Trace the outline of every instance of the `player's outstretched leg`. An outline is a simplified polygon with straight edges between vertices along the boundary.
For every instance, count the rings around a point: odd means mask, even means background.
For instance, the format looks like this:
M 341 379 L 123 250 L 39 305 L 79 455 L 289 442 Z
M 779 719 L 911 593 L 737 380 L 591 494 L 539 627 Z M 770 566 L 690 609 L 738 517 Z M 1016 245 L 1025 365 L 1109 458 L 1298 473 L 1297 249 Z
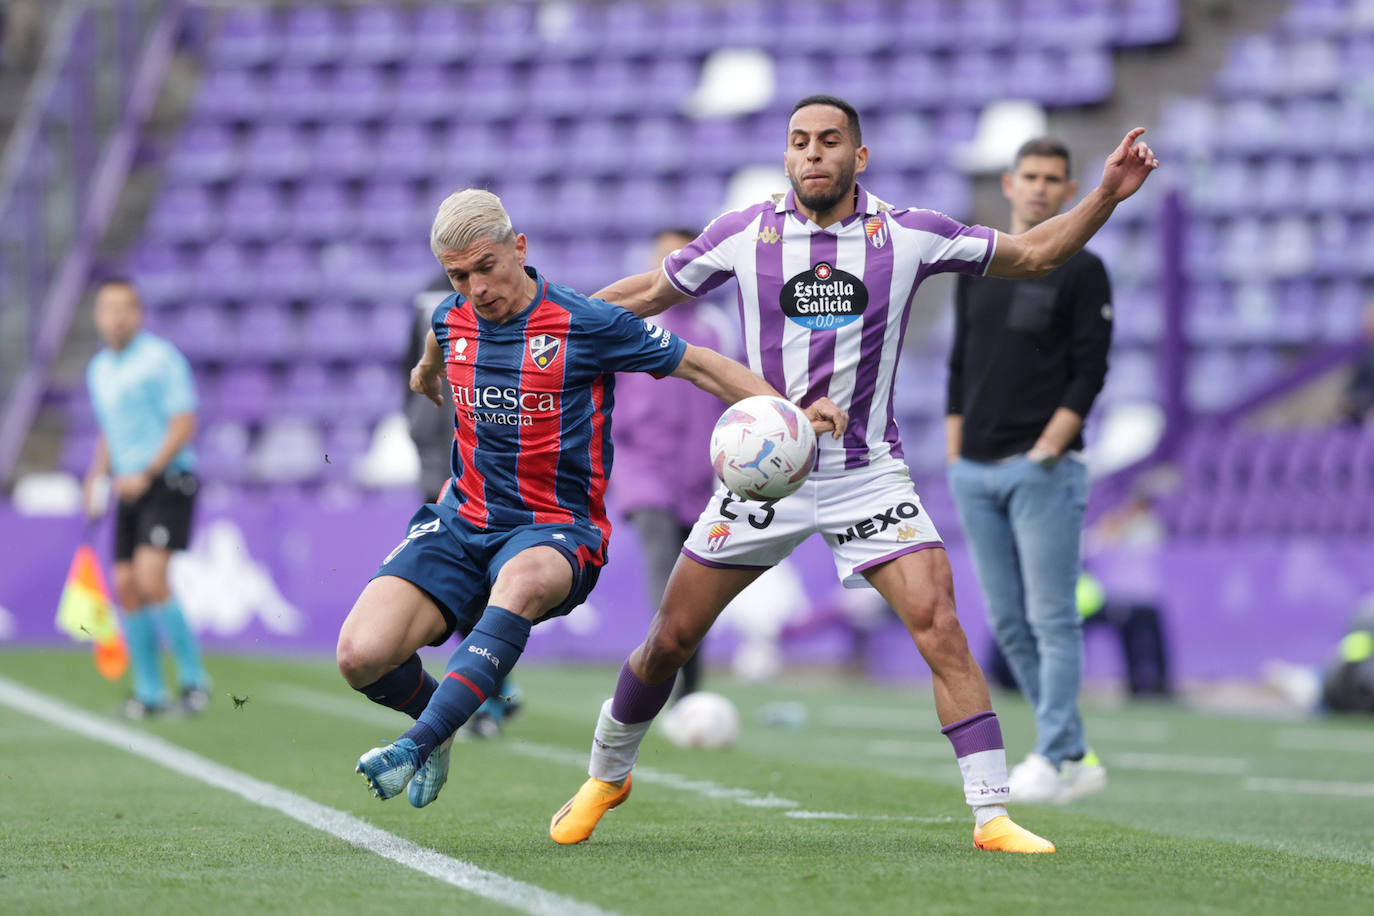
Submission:
M 573 797 L 555 813 L 550 824 L 550 837 L 560 844 L 575 844 L 589 839 L 603 815 L 626 800 L 631 790 L 630 773 L 637 758 L 639 747 L 653 719 L 664 706 L 672 690 L 675 675 L 658 684 L 646 684 L 635 675 L 627 661 L 621 671 L 614 697 L 603 704 L 594 735 L 588 779 Z

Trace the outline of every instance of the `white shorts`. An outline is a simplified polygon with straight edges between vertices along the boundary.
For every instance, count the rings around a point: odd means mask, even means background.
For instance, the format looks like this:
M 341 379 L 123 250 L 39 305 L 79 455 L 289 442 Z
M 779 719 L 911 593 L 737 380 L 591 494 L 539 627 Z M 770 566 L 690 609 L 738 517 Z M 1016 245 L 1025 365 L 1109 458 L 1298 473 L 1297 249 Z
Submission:
M 694 525 L 682 552 L 704 565 L 722 568 L 767 569 L 778 564 L 811 535 L 820 532 L 831 548 L 839 578 L 848 589 L 869 586 L 862 572 L 901 555 L 944 545 L 934 525 L 922 507 L 905 464 L 895 460 L 844 474 L 809 478 L 797 492 L 779 501 L 743 501 L 721 486 Z

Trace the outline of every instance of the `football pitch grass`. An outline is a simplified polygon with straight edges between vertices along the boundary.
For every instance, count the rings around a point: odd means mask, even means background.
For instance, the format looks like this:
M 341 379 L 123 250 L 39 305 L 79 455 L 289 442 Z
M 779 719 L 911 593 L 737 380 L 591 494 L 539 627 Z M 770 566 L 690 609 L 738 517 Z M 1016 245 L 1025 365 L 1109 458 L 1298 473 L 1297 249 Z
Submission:
M 326 659 L 211 657 L 215 699 L 205 717 L 126 724 L 112 716 L 121 696 L 95 674 L 85 652 L 0 652 L 0 912 L 501 913 L 744 914 L 1013 913 L 1365 913 L 1374 876 L 1374 720 L 1279 721 L 1201 713 L 1170 705 L 1084 706 L 1090 733 L 1111 775 L 1107 791 L 1065 807 L 1017 807 L 1012 816 L 1060 846 L 1056 856 L 1020 856 L 976 852 L 950 746 L 939 732 L 927 686 L 861 684 L 797 672 L 769 685 L 742 684 L 710 672 L 709 687 L 731 695 L 741 710 L 742 734 L 730 751 L 677 750 L 653 732 L 645 742 L 632 798 L 606 817 L 589 843 L 563 848 L 547 838 L 548 818 L 581 784 L 595 713 L 615 682 L 613 667 L 522 667 L 525 709 L 500 740 L 456 743 L 450 780 L 439 800 L 424 810 L 373 799 L 352 767 L 363 750 L 394 737 L 408 721 L 350 691 Z M 1019 759 L 1031 737 L 1029 710 L 1017 699 L 997 700 L 1010 753 Z M 787 728 L 763 724 L 761 708 L 782 700 L 805 704 L 805 721 Z

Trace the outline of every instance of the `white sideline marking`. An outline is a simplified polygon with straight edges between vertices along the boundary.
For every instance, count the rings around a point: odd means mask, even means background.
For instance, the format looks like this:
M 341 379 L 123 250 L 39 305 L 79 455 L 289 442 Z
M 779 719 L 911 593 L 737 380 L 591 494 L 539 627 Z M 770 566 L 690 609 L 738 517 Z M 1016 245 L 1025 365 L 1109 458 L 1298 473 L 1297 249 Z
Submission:
M 1298 794 L 1328 795 L 1347 797 L 1374 797 L 1374 783 L 1331 781 L 1300 779 L 1249 777 L 1244 784 L 1246 790 Z
M 1239 775 L 1249 770 L 1249 761 L 1240 758 L 1154 754 L 1130 752 L 1113 752 L 1102 761 L 1109 771 L 1114 768 L 1210 775 Z
M 1374 735 L 1363 733 L 1311 730 L 1284 730 L 1275 734 L 1275 746 L 1283 749 L 1328 752 L 1346 752 L 1374 754 Z
M 442 854 L 371 825 L 354 816 L 231 769 L 146 732 L 109 721 L 0 677 L 0 704 L 88 738 L 134 754 L 183 775 L 231 793 L 260 806 L 277 811 L 297 821 L 458 888 L 525 913 L 546 916 L 576 913 L 586 916 L 609 916 L 606 910 L 484 869 Z

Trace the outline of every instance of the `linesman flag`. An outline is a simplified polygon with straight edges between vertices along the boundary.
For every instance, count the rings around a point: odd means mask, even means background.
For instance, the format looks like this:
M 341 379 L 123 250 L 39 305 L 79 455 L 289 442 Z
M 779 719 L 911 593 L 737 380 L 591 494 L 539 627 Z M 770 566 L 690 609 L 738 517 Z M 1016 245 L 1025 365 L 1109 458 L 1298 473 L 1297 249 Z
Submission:
M 128 668 L 129 656 L 108 587 L 93 548 L 89 543 L 82 543 L 74 554 L 61 595 L 56 620 L 57 626 L 78 641 L 91 641 L 94 645 L 94 663 L 101 675 L 112 682 L 121 678 Z

